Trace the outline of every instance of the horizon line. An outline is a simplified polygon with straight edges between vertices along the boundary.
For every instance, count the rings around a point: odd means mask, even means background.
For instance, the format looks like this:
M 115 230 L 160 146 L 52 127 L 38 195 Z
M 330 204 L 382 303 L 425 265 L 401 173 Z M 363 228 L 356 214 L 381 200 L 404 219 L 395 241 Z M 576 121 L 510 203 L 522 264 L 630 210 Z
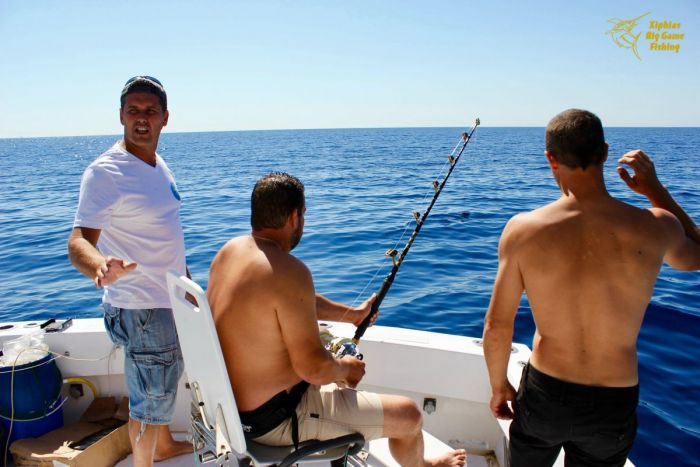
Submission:
M 199 130 L 168 132 L 162 132 L 160 136 L 167 135 L 206 133 L 231 133 L 254 132 L 299 131 L 349 130 L 371 130 L 394 129 L 437 129 L 472 128 L 461 126 L 394 126 L 366 127 L 360 126 L 358 127 L 327 127 L 305 128 L 271 128 L 249 129 L 221 130 Z M 96 133 L 92 134 L 72 135 L 45 135 L 23 136 L 6 136 L 0 135 L 0 140 L 21 139 L 60 138 L 93 137 L 123 136 L 123 133 Z M 649 129 L 664 128 L 668 129 L 677 128 L 691 129 L 700 128 L 700 125 L 696 126 L 690 125 L 672 126 L 642 125 L 638 126 L 626 125 L 615 125 L 605 126 L 604 124 L 603 129 L 622 128 L 645 128 Z M 543 129 L 547 126 L 533 125 L 508 125 L 504 126 L 496 125 L 492 126 L 488 125 L 479 125 L 480 128 L 539 128 Z

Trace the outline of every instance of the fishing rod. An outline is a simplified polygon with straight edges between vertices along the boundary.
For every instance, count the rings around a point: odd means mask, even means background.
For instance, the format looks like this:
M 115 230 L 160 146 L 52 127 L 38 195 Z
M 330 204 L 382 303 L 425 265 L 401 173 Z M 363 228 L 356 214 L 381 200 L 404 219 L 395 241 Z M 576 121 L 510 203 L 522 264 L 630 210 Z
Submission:
M 400 254 L 393 248 L 387 251 L 386 255 L 392 258 L 393 267 L 384 280 L 371 307 L 370 312 L 357 328 L 352 340 L 341 339 L 335 343 L 333 350 L 336 356 L 341 357 L 345 355 L 355 355 L 362 358 L 357 349 L 357 345 L 368 327 L 373 317 L 377 314 L 379 307 L 393 283 L 399 269 L 438 198 L 451 174 L 462 155 L 475 130 L 481 121 L 477 118 L 471 130 L 462 134 L 460 140 L 449 155 L 448 160 L 450 167 L 443 181 L 434 180 L 432 184 L 435 192 L 429 205 L 422 215 L 417 211 L 413 213 L 416 223 L 416 227 Z
M 461 142 L 456 146 L 448 157 L 450 167 L 445 177 L 440 184 L 439 180 L 434 180 L 432 184 L 435 192 L 431 201 L 427 208 L 422 215 L 417 211 L 413 213 L 416 222 L 416 226 L 408 241 L 399 255 L 396 249 L 391 249 L 386 252 L 387 256 L 391 257 L 393 265 L 392 269 L 386 277 L 377 293 L 376 299 L 373 303 L 369 314 L 358 327 L 352 340 L 353 344 L 357 345 L 368 327 L 373 317 L 377 314 L 379 307 L 393 283 L 397 273 L 406 256 L 432 209 L 451 174 L 462 155 L 476 128 L 480 124 L 480 120 L 477 118 L 470 132 L 461 134 Z M 459 146 L 459 151 L 456 157 L 453 155 Z

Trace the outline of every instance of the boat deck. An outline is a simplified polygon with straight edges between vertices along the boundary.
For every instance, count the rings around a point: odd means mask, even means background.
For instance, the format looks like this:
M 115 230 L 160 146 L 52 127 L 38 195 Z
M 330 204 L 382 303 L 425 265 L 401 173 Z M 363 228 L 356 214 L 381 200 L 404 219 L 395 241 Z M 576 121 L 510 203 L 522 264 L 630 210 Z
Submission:
M 506 464 L 508 423 L 494 418 L 488 406 L 491 393 L 480 339 L 375 325 L 366 332 L 361 349 L 367 362 L 367 372 L 359 388 L 369 391 L 407 396 L 423 409 L 423 429 L 435 436 L 426 437 L 426 454 L 430 457 L 453 448 L 466 448 L 470 466 L 494 467 Z M 118 400 L 127 393 L 123 378 L 123 349 L 114 346 L 107 336 L 101 319 L 76 319 L 71 327 L 62 332 L 45 335 L 45 339 L 52 351 L 61 356 L 56 362 L 64 378 L 86 378 L 97 388 L 94 395 L 113 396 Z M 171 426 L 178 439 L 186 439 L 190 425 L 191 399 L 184 378 L 179 387 L 174 420 Z M 371 441 L 368 454 L 348 462 L 355 467 L 396 466 L 389 453 L 386 440 Z M 514 344 L 508 369 L 508 378 L 515 387 L 519 382 L 523 366 L 530 356 L 530 350 L 524 345 Z M 82 397 L 68 399 L 64 406 L 64 422 L 68 424 L 79 420 L 93 399 L 86 388 Z M 39 325 L 35 322 L 6 323 L 0 331 L 0 343 L 31 332 Z M 157 464 L 164 467 L 202 465 L 193 453 Z M 335 323 L 332 330 L 338 336 L 353 336 L 354 326 Z M 134 465 L 130 456 L 116 464 L 122 467 Z M 563 454 L 554 465 L 563 466 Z
M 194 450 L 191 454 L 185 454 L 163 461 L 156 463 L 160 467 L 190 467 L 194 465 L 210 465 L 214 466 L 215 462 L 204 464 L 200 463 Z M 131 453 L 130 455 L 116 464 L 116 467 L 133 467 L 133 459 Z M 173 432 L 173 438 L 179 441 L 188 439 L 188 433 L 184 432 Z
M 388 443 L 386 439 L 370 441 L 369 451 L 363 451 L 358 455 L 348 459 L 348 466 L 355 467 L 400 467 L 392 458 L 388 448 Z M 216 466 L 215 461 L 200 463 L 194 452 L 190 454 L 186 454 L 158 463 L 159 467 L 190 467 L 194 465 Z M 451 448 L 428 433 L 424 432 L 425 450 L 426 456 L 431 457 L 441 455 Z M 495 457 L 491 455 L 482 456 L 471 452 L 468 456 L 468 467 L 499 467 Z M 117 463 L 116 467 L 133 467 L 132 455 Z M 187 439 L 187 433 L 178 432 L 173 434 L 174 438 L 180 440 Z M 330 462 L 313 462 L 318 467 L 330 467 Z

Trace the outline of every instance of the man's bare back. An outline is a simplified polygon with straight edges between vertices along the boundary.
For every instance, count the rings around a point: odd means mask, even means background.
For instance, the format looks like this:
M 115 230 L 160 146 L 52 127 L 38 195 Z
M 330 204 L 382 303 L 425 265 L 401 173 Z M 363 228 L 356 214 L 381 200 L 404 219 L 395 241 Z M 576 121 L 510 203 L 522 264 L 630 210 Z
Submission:
M 279 306 L 284 304 L 286 286 L 294 286 L 295 279 L 300 276 L 310 278 L 309 270 L 298 260 L 291 255 L 280 250 L 278 246 L 269 240 L 257 240 L 250 236 L 243 236 L 229 241 L 216 256 L 211 267 L 208 295 L 233 388 L 239 409 L 244 411 L 255 409 L 279 392 L 290 388 L 302 380 L 294 371 L 276 315 Z M 308 300 L 314 300 L 313 286 L 306 284 Z
M 518 265 L 537 327 L 533 343 L 532 364 L 541 371 L 566 381 L 595 386 L 627 387 L 637 385 L 636 339 L 659 271 L 668 247 L 666 231 L 670 228 L 669 219 L 657 210 L 638 209 L 608 196 L 582 197 L 564 196 L 555 202 L 534 211 L 517 216 L 509 224 L 504 239 L 513 250 L 513 259 Z
M 505 370 L 515 314 L 522 292 L 526 292 L 536 325 L 531 362 L 538 370 L 565 381 L 593 386 L 626 387 L 637 385 L 636 339 L 662 263 L 666 262 L 676 269 L 697 269 L 700 265 L 700 236 L 694 223 L 677 204 L 657 179 L 653 164 L 647 155 L 637 150 L 624 155 L 618 162 L 634 168 L 634 177 L 621 167 L 618 172 L 631 189 L 648 197 L 654 207 L 641 209 L 619 201 L 607 193 L 601 169 L 583 171 L 556 164 L 556 177 L 563 194 L 557 201 L 530 212 L 517 215 L 505 226 L 499 246 L 499 266 L 485 327 L 485 347 L 494 390 L 501 394 L 494 399 L 492 409 L 507 418 L 513 415 L 503 402 L 515 393 L 505 380 Z

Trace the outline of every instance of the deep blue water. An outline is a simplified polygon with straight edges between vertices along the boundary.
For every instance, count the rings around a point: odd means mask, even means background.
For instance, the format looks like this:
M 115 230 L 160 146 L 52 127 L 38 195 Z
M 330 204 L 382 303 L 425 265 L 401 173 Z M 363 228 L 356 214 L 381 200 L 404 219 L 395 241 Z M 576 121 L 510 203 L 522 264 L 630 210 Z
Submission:
M 307 187 L 306 233 L 295 252 L 312 269 L 317 290 L 336 300 L 355 304 L 377 289 L 391 262 L 382 255 L 390 247 L 402 248 L 414 225 L 411 211 L 424 209 L 432 192 L 431 182 L 444 168 L 447 154 L 457 142 L 462 128 L 356 129 L 163 134 L 159 150 L 175 173 L 183 200 L 182 214 L 189 266 L 196 281 L 206 286 L 209 263 L 218 249 L 229 237 L 249 233 L 249 194 L 256 179 L 270 171 L 286 171 L 300 177 Z M 496 268 L 496 246 L 501 229 L 512 215 L 555 199 L 559 195 L 543 155 L 543 128 L 479 128 L 410 252 L 382 308 L 380 324 L 480 337 Z M 100 293 L 68 263 L 65 246 L 75 209 L 81 173 L 90 161 L 119 138 L 114 136 L 0 140 L 0 287 L 1 321 L 64 317 L 98 317 Z M 638 466 L 695 465 L 700 454 L 700 364 L 700 272 L 682 273 L 663 268 L 639 340 L 641 392 L 638 438 L 631 457 Z M 611 193 L 642 207 L 647 200 L 628 191 L 616 174 L 614 161 L 627 150 L 641 147 L 654 157 L 660 177 L 693 218 L 700 221 L 699 157 L 700 129 L 607 129 L 611 158 L 605 171 Z M 524 299 L 516 321 L 515 341 L 531 344 L 534 326 Z

